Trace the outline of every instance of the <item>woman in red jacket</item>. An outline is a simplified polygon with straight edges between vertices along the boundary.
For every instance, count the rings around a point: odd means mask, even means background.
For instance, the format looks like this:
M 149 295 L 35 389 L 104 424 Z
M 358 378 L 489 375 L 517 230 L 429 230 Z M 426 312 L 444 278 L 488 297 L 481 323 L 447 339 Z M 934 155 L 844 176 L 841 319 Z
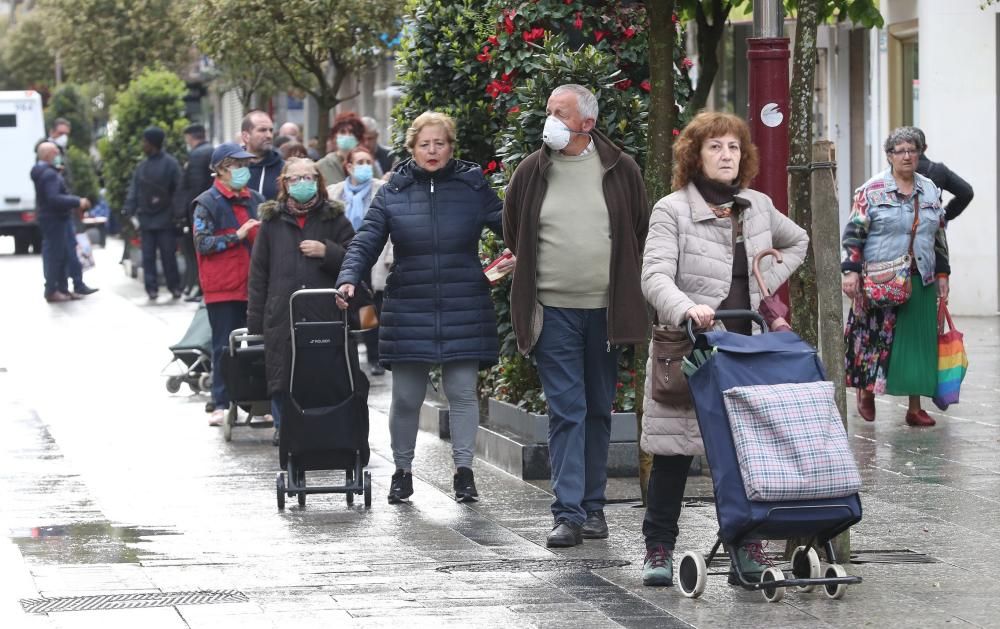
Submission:
M 223 423 L 229 400 L 222 375 L 218 371 L 231 331 L 247 326 L 248 283 L 251 249 L 258 230 L 257 206 L 265 200 L 261 195 L 246 187 L 250 174 L 248 166 L 254 156 L 235 143 L 223 143 L 214 150 L 210 164 L 216 177 L 214 185 L 195 199 L 193 215 L 193 234 L 198 261 L 199 277 L 212 331 L 213 365 L 216 371 L 212 380 L 212 403 L 214 407 L 208 425 L 217 426 Z

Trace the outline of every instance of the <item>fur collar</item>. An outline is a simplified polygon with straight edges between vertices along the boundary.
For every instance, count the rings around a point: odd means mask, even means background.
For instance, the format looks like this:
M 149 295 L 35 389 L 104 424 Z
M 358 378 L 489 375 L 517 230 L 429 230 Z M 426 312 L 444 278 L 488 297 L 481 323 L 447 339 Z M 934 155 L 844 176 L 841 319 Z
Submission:
M 319 214 L 321 220 L 332 220 L 344 213 L 344 206 L 342 202 L 330 199 L 313 211 Z M 258 207 L 258 213 L 262 221 L 269 221 L 282 214 L 288 214 L 282 211 L 283 207 L 278 201 L 271 200 L 263 203 Z

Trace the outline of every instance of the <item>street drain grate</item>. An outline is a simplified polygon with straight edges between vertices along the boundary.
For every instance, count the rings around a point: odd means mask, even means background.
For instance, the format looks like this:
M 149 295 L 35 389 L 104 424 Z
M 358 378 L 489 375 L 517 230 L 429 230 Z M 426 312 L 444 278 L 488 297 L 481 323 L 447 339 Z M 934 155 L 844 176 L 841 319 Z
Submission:
M 21 599 L 21 604 L 25 612 L 42 614 L 53 612 L 99 610 L 129 609 L 188 605 L 248 602 L 246 594 L 234 590 L 210 591 L 203 590 L 184 592 L 156 592 L 84 596 L 29 599 Z
M 925 564 L 940 563 L 940 560 L 931 556 L 908 549 L 893 549 L 889 550 L 853 550 L 850 563 L 855 564 Z
M 512 560 L 459 564 L 443 566 L 436 569 L 441 572 L 543 572 L 567 570 L 575 571 L 622 567 L 630 565 L 629 561 L 613 559 L 560 559 L 558 560 Z

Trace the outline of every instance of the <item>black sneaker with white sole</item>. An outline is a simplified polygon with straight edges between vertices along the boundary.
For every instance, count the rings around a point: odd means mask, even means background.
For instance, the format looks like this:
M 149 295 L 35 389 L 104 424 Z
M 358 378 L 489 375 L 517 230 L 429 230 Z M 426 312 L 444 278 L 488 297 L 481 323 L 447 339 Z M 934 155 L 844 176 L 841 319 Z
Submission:
M 388 499 L 389 504 L 399 503 L 413 494 L 413 485 L 411 472 L 404 471 L 398 468 L 392 476 Z
M 473 470 L 467 467 L 458 467 L 453 479 L 453 486 L 455 493 L 455 499 L 459 502 L 475 502 L 478 498 L 478 493 L 475 484 Z

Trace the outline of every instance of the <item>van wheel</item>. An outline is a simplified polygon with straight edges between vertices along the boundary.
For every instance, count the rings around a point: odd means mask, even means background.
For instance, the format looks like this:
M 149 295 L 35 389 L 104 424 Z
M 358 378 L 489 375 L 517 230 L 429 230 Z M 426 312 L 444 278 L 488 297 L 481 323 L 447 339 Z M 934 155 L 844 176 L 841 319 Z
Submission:
M 14 236 L 15 245 L 14 250 L 15 254 L 20 255 L 28 254 L 32 243 L 30 236 L 26 233 L 19 233 Z M 40 251 L 40 247 L 39 249 L 36 251 Z

